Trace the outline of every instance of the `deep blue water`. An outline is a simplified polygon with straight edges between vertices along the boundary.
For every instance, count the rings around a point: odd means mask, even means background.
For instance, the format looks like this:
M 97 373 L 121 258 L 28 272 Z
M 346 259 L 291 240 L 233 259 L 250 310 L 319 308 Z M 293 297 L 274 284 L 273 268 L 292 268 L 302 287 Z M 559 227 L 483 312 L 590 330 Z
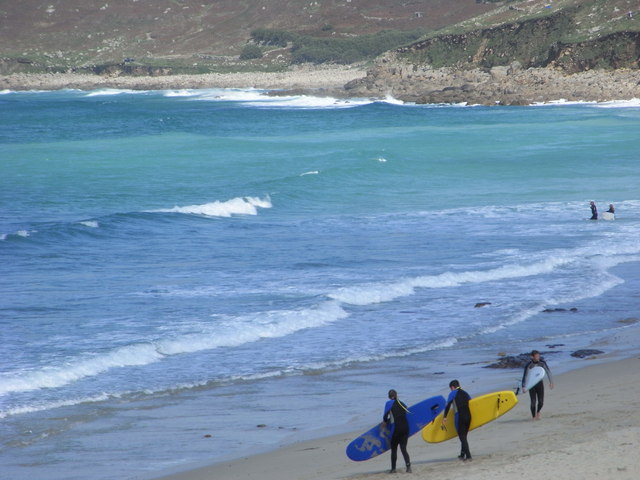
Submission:
M 635 103 L 563 105 L 503 108 L 405 105 L 359 100 L 342 101 L 301 97 L 270 98 L 257 91 L 221 90 L 166 92 L 3 92 L 0 105 L 0 464 L 12 479 L 43 478 L 127 478 L 293 440 L 320 427 L 339 429 L 369 413 L 394 381 L 416 400 L 439 392 L 429 372 L 444 370 L 477 378 L 485 373 L 462 366 L 466 357 L 527 348 L 546 342 L 580 342 L 621 329 L 620 319 L 637 314 L 639 298 L 618 294 L 614 309 L 603 307 L 611 296 L 638 281 L 640 234 L 640 109 Z M 589 221 L 589 200 L 596 200 L 602 212 L 613 202 L 618 211 L 616 221 Z M 578 314 L 548 315 L 542 309 L 579 305 Z M 208 444 L 201 441 L 208 432 L 216 432 Z M 255 424 L 269 424 L 256 435 Z M 472 308 L 485 300 L 490 307 Z

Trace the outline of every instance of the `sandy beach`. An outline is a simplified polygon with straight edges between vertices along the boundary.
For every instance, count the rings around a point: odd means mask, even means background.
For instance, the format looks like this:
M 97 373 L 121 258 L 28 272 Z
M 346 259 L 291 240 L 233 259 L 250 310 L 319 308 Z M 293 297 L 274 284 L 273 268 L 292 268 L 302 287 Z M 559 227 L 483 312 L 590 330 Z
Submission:
M 144 90 L 222 88 L 237 88 L 326 90 L 341 88 L 347 83 L 365 76 L 367 71 L 357 67 L 332 66 L 320 67 L 301 66 L 282 72 L 255 72 L 152 76 L 104 76 L 88 74 L 67 73 L 45 74 L 27 74 L 17 73 L 0 77 L 0 90 L 49 90 L 70 89 L 91 90 L 105 88 Z
M 555 377 L 555 387 L 552 391 L 547 387 L 542 419 L 538 422 L 530 419 L 528 395 L 520 395 L 518 405 L 503 417 L 470 433 L 469 439 L 474 462 L 461 462 L 455 458 L 460 448 L 457 439 L 440 444 L 425 444 L 417 434 L 409 440 L 409 448 L 414 472 L 405 478 L 436 478 L 476 480 L 509 480 L 534 476 L 541 479 L 559 478 L 572 480 L 611 479 L 628 480 L 637 478 L 640 462 L 637 452 L 640 445 L 640 355 L 631 358 L 587 366 Z M 210 480 L 215 479 L 272 480 L 281 479 L 320 480 L 345 479 L 362 480 L 388 478 L 389 453 L 359 464 L 348 460 L 344 453 L 345 446 L 360 432 L 346 434 L 299 443 L 268 453 L 220 463 L 190 471 L 164 476 L 161 480 Z
M 293 67 L 284 72 L 252 72 L 139 76 L 129 75 L 102 75 L 71 73 L 33 74 L 16 73 L 0 77 L 0 91 L 42 91 L 68 89 L 88 90 L 111 89 L 136 90 L 174 90 L 219 88 L 258 89 L 271 90 L 273 95 L 286 94 L 344 98 L 384 98 L 389 96 L 405 102 L 422 104 L 459 103 L 486 105 L 527 105 L 565 100 L 569 101 L 598 102 L 640 99 L 640 86 L 636 70 L 588 71 L 569 76 L 551 68 L 533 68 L 495 67 L 490 70 L 475 69 L 470 70 L 418 68 L 397 62 L 383 62 L 366 71 L 362 65 L 354 66 L 331 65 L 327 66 L 305 65 Z

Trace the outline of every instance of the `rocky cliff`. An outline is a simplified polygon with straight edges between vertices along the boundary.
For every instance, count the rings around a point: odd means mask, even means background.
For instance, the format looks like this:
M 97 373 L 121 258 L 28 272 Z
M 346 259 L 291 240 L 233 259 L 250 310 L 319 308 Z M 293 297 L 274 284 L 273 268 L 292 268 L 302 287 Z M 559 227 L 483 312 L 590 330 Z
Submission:
M 400 99 L 422 103 L 440 103 L 463 102 L 478 104 L 527 104 L 561 99 L 574 100 L 604 100 L 640 97 L 640 31 L 617 31 L 591 39 L 572 42 L 571 37 L 576 38 L 578 9 L 572 8 L 549 15 L 461 33 L 435 36 L 400 49 L 381 58 L 365 77 L 350 83 L 346 87 L 351 95 L 385 96 L 390 94 Z
M 443 35 L 415 43 L 397 51 L 399 59 L 411 64 L 420 65 L 426 64 L 435 68 L 444 67 L 468 68 L 504 66 L 516 61 L 526 68 L 556 66 L 570 74 L 595 68 L 638 68 L 640 55 L 640 32 L 626 31 L 612 33 L 603 37 L 587 41 L 573 42 L 568 41 L 576 30 L 576 9 L 568 9 L 552 15 L 459 34 Z

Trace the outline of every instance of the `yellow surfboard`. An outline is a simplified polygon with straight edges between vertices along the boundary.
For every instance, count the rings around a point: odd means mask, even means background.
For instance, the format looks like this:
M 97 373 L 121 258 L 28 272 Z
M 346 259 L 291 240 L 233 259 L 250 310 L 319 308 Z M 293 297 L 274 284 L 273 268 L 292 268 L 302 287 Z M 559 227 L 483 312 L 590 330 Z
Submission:
M 492 421 L 514 408 L 518 401 L 514 392 L 510 391 L 501 391 L 488 394 L 471 399 L 469 403 L 472 418 L 470 431 Z M 444 412 L 440 413 L 433 421 L 422 429 L 422 436 L 423 440 L 429 443 L 439 443 L 457 437 L 457 431 L 455 425 L 453 407 L 449 412 L 446 426 L 442 427 Z

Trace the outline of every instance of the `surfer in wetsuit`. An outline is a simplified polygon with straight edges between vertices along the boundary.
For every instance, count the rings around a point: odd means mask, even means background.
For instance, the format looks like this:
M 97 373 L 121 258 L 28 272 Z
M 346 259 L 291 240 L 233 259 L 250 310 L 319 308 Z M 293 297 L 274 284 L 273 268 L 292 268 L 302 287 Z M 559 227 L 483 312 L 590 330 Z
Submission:
M 407 446 L 409 435 L 409 427 L 406 415 L 408 412 L 406 405 L 397 398 L 397 392 L 391 388 L 388 393 L 389 400 L 386 402 L 383 421 L 387 425 L 393 425 L 393 432 L 390 443 L 391 449 L 391 469 L 389 473 L 396 473 L 397 451 L 399 445 L 405 461 L 407 474 L 411 472 L 411 467 L 410 458 L 407 450 Z
M 531 360 L 525 365 L 522 381 L 522 392 L 525 393 L 527 391 L 525 387 L 529 372 L 534 367 L 539 366 L 544 369 L 548 379 L 550 388 L 553 389 L 554 386 L 550 370 L 547 364 L 540 356 L 540 352 L 534 349 L 531 354 Z M 534 420 L 540 420 L 540 412 L 543 407 L 544 401 L 544 385 L 542 380 L 535 385 L 529 391 L 531 402 L 531 412 Z
M 615 214 L 615 208 L 613 204 L 609 204 L 609 209 L 607 211 L 608 213 Z
M 597 220 L 598 218 L 598 214 L 596 205 L 594 201 L 591 201 L 590 204 L 591 211 L 592 215 L 590 219 L 591 220 Z
M 471 398 L 469 394 L 461 388 L 458 380 L 452 380 L 449 385 L 451 391 L 448 397 L 441 426 L 445 428 L 448 420 L 447 415 L 452 406 L 455 416 L 456 427 L 461 444 L 461 453 L 459 459 L 465 461 L 471 461 L 472 457 L 470 453 L 467 437 L 471 421 L 471 413 L 469 407 L 469 402 Z

